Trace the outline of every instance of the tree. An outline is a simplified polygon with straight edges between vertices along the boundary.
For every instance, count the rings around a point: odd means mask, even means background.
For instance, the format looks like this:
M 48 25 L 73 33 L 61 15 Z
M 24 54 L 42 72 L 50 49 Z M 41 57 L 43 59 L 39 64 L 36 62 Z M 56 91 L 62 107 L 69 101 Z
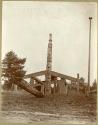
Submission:
M 85 80 L 82 76 L 80 79 L 80 85 L 84 86 L 84 82 Z
M 2 76 L 4 80 L 4 85 L 5 87 L 3 88 L 10 89 L 11 89 L 14 83 L 15 84 L 20 84 L 18 83 L 22 81 L 24 76 L 26 72 L 26 71 L 23 70 L 24 66 L 25 61 L 26 63 L 26 58 L 20 59 L 22 58 L 20 58 L 12 51 L 8 52 L 5 56 L 5 57 L 2 61 Z
M 80 79 L 83 83 L 85 80 L 82 76 Z
M 91 88 L 92 89 L 97 90 L 97 84 L 96 79 L 95 79 Z

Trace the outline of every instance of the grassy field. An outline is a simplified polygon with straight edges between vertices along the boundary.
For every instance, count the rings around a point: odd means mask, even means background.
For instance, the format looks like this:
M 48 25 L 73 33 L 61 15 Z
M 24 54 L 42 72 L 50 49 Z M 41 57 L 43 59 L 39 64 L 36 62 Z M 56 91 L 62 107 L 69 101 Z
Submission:
M 78 124 L 81 123 L 88 123 L 92 122 L 92 123 L 96 122 L 96 95 L 92 95 L 89 97 L 85 97 L 83 93 L 78 93 L 75 91 L 70 92 L 68 95 L 68 96 L 63 95 L 61 96 L 56 96 L 58 95 L 42 98 L 36 98 L 30 94 L 26 93 L 28 92 L 21 91 L 23 92 L 2 92 L 2 117 L 10 121 L 12 121 L 11 120 L 15 122 L 15 120 L 20 122 L 22 121 L 26 122 L 39 121 L 52 121 L 59 123 L 59 122 L 66 123 L 74 123 L 74 122 Z

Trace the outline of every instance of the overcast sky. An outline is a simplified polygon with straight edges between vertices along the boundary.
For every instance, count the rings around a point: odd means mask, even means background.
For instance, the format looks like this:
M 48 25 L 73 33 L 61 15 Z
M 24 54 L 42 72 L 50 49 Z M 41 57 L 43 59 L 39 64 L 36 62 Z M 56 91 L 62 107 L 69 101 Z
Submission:
M 27 71 L 27 73 L 30 73 L 43 70 L 46 68 L 47 56 L 47 50 L 49 35 L 49 33 L 52 33 L 53 37 L 53 55 L 52 70 L 69 75 L 76 77 L 77 73 L 79 73 L 80 77 L 84 77 L 87 82 L 88 64 L 88 54 L 89 32 L 89 21 L 88 17 L 91 16 L 93 17 L 92 24 L 92 37 L 91 41 L 92 43 L 91 60 L 92 58 L 91 65 L 91 81 L 92 81 L 96 78 L 97 66 L 97 61 L 96 57 L 97 51 L 97 4 L 93 2 L 88 2 L 90 3 L 84 2 L 44 2 L 20 1 L 14 2 L 8 1 L 4 1 L 3 3 L 2 20 L 2 58 L 4 58 L 5 53 L 6 53 L 11 50 L 13 50 L 18 56 L 23 58 L 23 57 L 27 58 L 26 65 L 25 63 L 25 68 Z

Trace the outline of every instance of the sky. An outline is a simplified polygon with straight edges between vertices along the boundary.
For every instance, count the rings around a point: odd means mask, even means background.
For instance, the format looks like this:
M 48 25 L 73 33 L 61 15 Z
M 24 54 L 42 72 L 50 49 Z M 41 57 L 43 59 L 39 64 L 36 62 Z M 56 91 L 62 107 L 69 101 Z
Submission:
M 63 74 L 75 77 L 77 77 L 77 73 L 79 73 L 80 77 L 84 77 L 86 82 L 87 81 L 88 69 L 88 56 L 89 34 L 89 17 L 92 17 L 91 42 L 91 81 L 92 83 L 97 76 L 97 3 L 91 2 L 48 2 L 42 1 L 44 2 L 32 1 L 3 1 L 2 16 L 2 59 L 3 59 L 6 53 L 12 50 L 20 57 L 22 58 L 26 58 L 25 69 L 27 72 L 27 74 L 39 71 L 44 70 L 46 69 L 47 55 L 47 50 L 49 39 L 49 33 L 52 33 L 52 41 L 53 45 L 52 56 L 52 70 Z

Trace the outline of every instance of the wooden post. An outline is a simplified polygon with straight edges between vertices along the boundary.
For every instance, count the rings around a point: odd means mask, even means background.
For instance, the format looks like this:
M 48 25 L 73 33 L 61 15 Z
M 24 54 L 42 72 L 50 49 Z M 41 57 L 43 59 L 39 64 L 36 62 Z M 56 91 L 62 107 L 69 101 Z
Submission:
M 91 58 L 91 23 L 92 17 L 89 17 L 90 24 L 89 29 L 89 48 L 88 61 L 88 89 L 87 94 L 89 97 L 90 89 L 90 70 Z
M 41 91 L 44 96 L 44 85 L 45 84 L 41 85 Z
M 53 77 L 54 89 L 54 94 L 56 94 L 57 88 L 57 77 Z
M 18 89 L 17 90 L 17 85 L 14 85 L 14 90 L 17 91 Z
M 77 90 L 79 93 L 79 72 L 77 75 Z
M 65 94 L 68 95 L 68 84 L 66 82 L 66 78 L 65 80 Z
M 61 80 L 60 87 L 60 94 L 62 95 L 66 95 L 67 90 L 66 92 L 65 80 L 66 79 L 62 78 L 61 78 L 60 82 Z
M 33 88 L 34 86 L 34 79 L 32 78 L 30 78 L 30 84 Z

